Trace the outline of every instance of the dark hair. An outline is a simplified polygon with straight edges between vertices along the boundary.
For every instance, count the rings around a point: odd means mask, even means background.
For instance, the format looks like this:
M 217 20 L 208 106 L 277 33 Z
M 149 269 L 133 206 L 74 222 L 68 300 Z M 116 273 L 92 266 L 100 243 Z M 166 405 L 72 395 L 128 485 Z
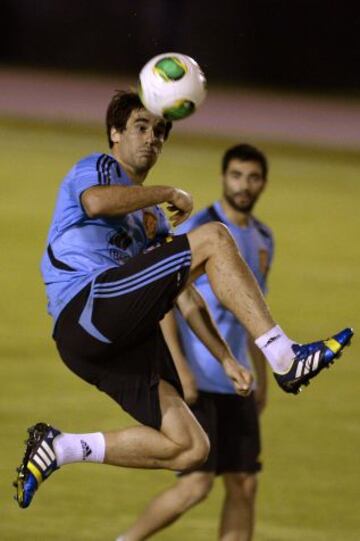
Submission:
M 107 109 L 106 118 L 106 127 L 109 146 L 111 149 L 113 145 L 111 138 L 111 128 L 114 127 L 121 132 L 125 130 L 128 119 L 133 110 L 144 109 L 144 106 L 141 101 L 138 94 L 136 92 L 130 91 L 117 90 L 110 102 Z M 167 139 L 172 126 L 172 122 L 166 121 L 165 141 Z
M 248 144 L 238 144 L 233 147 L 229 148 L 224 154 L 222 160 L 222 173 L 224 174 L 226 171 L 230 161 L 233 159 L 237 159 L 243 161 L 253 161 L 259 163 L 261 167 L 264 179 L 267 179 L 268 169 L 268 164 L 266 156 L 259 150 L 255 147 Z

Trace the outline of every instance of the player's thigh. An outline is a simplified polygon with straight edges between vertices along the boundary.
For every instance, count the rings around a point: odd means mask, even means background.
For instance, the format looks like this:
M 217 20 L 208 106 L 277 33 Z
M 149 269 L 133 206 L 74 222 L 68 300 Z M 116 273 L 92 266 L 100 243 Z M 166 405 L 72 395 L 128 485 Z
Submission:
M 135 256 L 122 266 L 110 268 L 98 276 L 93 283 L 88 301 L 80 317 L 80 322 L 90 335 L 111 342 L 119 341 L 124 344 L 134 343 L 146 336 L 171 308 L 177 296 L 186 282 L 191 262 L 191 252 L 186 235 L 180 235 L 170 242 L 146 252 Z
M 201 453 L 208 455 L 210 445 L 207 435 L 189 408 L 174 387 L 164 380 L 160 380 L 159 389 L 159 396 L 162 419 L 160 431 L 178 445 L 183 450 L 196 448 Z
M 158 323 L 151 333 L 129 346 L 118 344 L 111 346 L 103 345 L 102 351 L 98 352 L 95 358 L 91 352 L 94 346 L 94 339 L 86 333 L 82 343 L 84 350 L 80 353 L 71 349 L 66 349 L 61 342 L 56 343 L 61 357 L 67 366 L 75 373 L 83 379 L 105 393 L 122 407 L 122 409 L 142 424 L 160 430 L 162 422 L 162 413 L 160 405 L 160 379 L 167 382 L 172 394 L 179 400 L 182 395 L 182 386 L 174 363 Z M 163 399 L 164 404 L 163 408 L 167 409 L 169 400 L 166 393 Z M 70 335 L 75 329 L 70 326 L 64 328 L 62 335 L 66 330 Z
M 198 227 L 187 234 L 192 256 L 192 260 L 188 282 L 192 281 L 205 272 L 205 264 L 211 255 L 225 248 L 225 243 L 233 242 L 228 228 L 223 224 L 219 222 L 211 222 Z

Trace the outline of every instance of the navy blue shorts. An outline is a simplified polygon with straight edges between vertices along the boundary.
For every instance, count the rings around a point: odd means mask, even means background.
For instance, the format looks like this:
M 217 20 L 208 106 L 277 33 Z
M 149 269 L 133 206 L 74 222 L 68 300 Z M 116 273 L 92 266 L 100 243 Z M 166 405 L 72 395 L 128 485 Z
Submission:
M 224 394 L 200 391 L 197 402 L 191 408 L 195 416 L 209 437 L 211 447 L 207 461 L 200 467 L 199 471 L 213 472 L 218 475 L 225 473 L 239 472 L 250 473 L 255 473 L 261 470 L 260 454 L 261 450 L 259 422 L 254 393 L 252 393 L 247 397 L 242 397 L 235 394 Z
M 191 253 L 186 234 L 174 237 L 172 241 L 132 258 L 122 266 L 108 269 L 72 299 L 59 316 L 54 333 L 54 337 L 60 355 L 64 362 L 73 372 L 111 397 L 126 411 L 141 423 L 159 429 L 161 425 L 161 415 L 158 392 L 159 379 L 164 379 L 174 386 L 182 397 L 182 388 L 176 369 L 158 323 L 172 307 L 176 298 L 186 283 L 191 263 Z

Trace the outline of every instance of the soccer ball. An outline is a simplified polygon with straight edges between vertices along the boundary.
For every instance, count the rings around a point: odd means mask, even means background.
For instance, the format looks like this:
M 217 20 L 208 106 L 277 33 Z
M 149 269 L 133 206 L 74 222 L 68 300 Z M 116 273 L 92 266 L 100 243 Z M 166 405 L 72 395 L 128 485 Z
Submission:
M 140 73 L 139 78 L 139 95 L 144 107 L 152 113 L 171 121 L 177 120 L 185 118 L 191 114 L 197 109 L 204 99 L 206 95 L 206 79 L 200 67 L 193 59 L 186 55 L 177 53 L 164 53 L 153 58 L 145 64 Z

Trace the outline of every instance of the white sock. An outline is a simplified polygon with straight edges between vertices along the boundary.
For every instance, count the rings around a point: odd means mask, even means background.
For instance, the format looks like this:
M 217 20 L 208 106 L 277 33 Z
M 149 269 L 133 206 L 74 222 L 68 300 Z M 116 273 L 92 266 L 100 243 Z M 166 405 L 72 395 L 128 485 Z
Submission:
M 294 357 L 294 353 L 291 347 L 295 342 L 288 338 L 279 326 L 277 325 L 256 339 L 255 344 L 259 347 L 271 366 L 274 372 L 281 373 L 287 372 L 291 365 Z
M 65 464 L 79 462 L 90 462 L 103 463 L 105 454 L 105 442 L 104 435 L 100 432 L 95 433 L 85 434 L 76 434 L 62 433 L 54 439 L 53 446 L 57 461 L 58 466 L 61 466 Z

